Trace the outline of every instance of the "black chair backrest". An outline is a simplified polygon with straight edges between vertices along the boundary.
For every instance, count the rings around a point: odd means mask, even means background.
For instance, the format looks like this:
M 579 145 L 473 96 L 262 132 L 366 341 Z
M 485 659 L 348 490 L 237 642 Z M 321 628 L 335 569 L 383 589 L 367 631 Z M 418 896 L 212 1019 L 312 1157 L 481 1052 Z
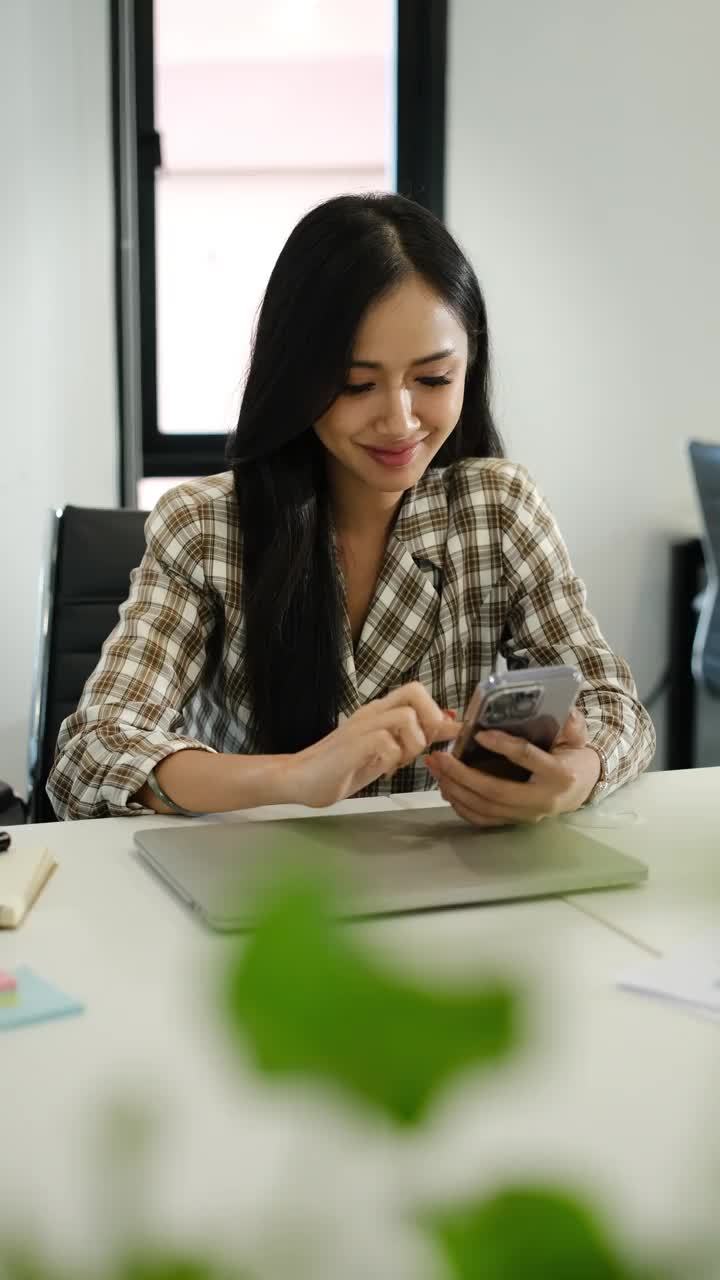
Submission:
M 720 444 L 705 444 L 693 441 L 688 447 L 704 525 L 703 538 L 708 583 L 704 594 L 693 653 L 693 673 L 715 697 L 720 697 L 720 461 Z
M 128 596 L 130 572 L 140 563 L 145 549 L 144 526 L 148 513 L 131 510 L 104 510 L 67 506 L 57 517 L 57 535 L 54 564 L 48 567 L 48 614 L 43 661 L 45 675 L 44 688 L 37 731 L 35 775 L 31 780 L 30 821 L 53 821 L 55 816 L 44 787 L 53 761 L 59 730 L 63 720 L 76 709 L 85 683 L 97 663 L 103 643 L 117 623 L 119 606 Z

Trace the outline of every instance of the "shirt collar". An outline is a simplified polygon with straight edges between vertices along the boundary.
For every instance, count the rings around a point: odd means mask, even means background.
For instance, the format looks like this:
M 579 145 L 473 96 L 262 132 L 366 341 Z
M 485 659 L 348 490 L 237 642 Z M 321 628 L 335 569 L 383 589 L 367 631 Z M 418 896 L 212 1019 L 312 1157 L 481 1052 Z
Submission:
M 406 491 L 393 531 L 393 536 L 402 542 L 417 563 L 428 562 L 439 570 L 443 569 L 448 529 L 448 497 L 445 480 L 446 472 L 444 468 L 432 468 L 427 470 L 415 486 Z

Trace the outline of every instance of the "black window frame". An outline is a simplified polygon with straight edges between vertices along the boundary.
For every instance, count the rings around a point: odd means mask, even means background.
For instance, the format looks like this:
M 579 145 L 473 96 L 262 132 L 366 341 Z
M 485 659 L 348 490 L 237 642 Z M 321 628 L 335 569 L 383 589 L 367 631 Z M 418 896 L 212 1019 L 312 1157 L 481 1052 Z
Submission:
M 158 426 L 157 385 L 155 212 L 155 170 L 161 165 L 161 139 L 154 125 L 154 0 L 110 0 L 115 198 L 117 318 L 121 450 L 123 455 L 123 503 L 134 505 L 127 456 L 142 457 L 141 477 L 175 477 L 205 475 L 224 469 L 225 433 L 161 433 Z M 445 97 L 448 0 L 397 0 L 396 155 L 397 190 L 444 218 L 445 150 Z M 128 239 L 122 223 L 123 185 L 119 123 L 122 73 L 119 62 L 120 26 L 123 15 L 132 33 L 132 60 L 129 66 L 130 92 L 134 92 L 134 135 L 136 166 L 137 267 L 137 318 L 130 323 L 139 324 L 139 371 L 140 441 L 129 442 L 127 416 L 126 341 L 128 317 L 122 315 L 128 299 L 122 294 L 122 243 Z

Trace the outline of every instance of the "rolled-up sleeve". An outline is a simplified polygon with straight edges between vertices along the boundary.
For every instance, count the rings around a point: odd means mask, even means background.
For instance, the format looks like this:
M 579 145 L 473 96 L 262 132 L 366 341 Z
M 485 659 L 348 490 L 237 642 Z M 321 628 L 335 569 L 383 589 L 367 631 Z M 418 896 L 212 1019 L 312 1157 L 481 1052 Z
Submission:
M 512 497 L 503 510 L 503 550 L 504 572 L 510 595 L 504 653 L 510 665 L 542 665 L 565 664 L 577 667 L 585 680 L 577 703 L 587 722 L 590 745 L 597 751 L 601 762 L 601 776 L 588 801 L 596 801 L 639 774 L 652 760 L 655 750 L 655 730 L 647 710 L 641 705 L 628 664 L 611 650 L 587 604 L 586 587 L 573 571 L 568 552 L 551 511 L 524 469 L 519 466 L 510 487 Z
M 188 748 L 212 749 L 181 732 L 182 712 L 201 679 L 217 614 L 203 568 L 202 527 L 198 511 L 181 487 L 164 495 L 146 522 L 146 552 L 140 565 L 131 575 L 129 599 L 120 607 L 119 622 L 103 646 L 100 660 L 86 684 L 76 711 L 63 722 L 47 790 L 59 819 L 73 819 L 151 812 L 133 800 L 154 766 L 171 753 Z

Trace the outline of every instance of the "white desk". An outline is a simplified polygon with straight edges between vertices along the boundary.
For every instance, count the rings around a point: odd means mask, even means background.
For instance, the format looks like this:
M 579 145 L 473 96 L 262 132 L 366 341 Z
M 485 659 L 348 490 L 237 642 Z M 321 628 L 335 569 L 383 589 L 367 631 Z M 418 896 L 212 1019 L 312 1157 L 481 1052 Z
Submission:
M 586 893 L 569 899 L 573 905 L 643 945 L 649 951 L 662 955 L 675 945 L 720 922 L 720 767 L 665 773 L 649 773 L 609 798 L 605 806 L 608 813 L 630 811 L 637 815 L 637 822 L 618 828 L 585 829 L 587 834 L 621 851 L 633 854 L 650 865 L 650 878 L 640 893 Z
M 593 834 L 649 862 L 652 882 L 644 888 L 573 898 L 397 918 L 352 926 L 403 963 L 434 973 L 510 972 L 529 985 L 535 996 L 534 1052 L 522 1055 L 496 1077 L 470 1077 L 451 1091 L 424 1134 L 406 1145 L 366 1127 L 347 1137 L 354 1124 L 340 1105 L 325 1113 L 311 1091 L 291 1086 L 271 1090 L 229 1053 L 207 999 L 208 980 L 233 943 L 207 933 L 134 858 L 132 834 L 139 826 L 176 819 L 118 819 L 13 830 L 17 843 L 48 843 L 61 865 L 20 930 L 0 934 L 0 968 L 26 963 L 88 1005 L 84 1016 L 5 1033 L 0 1039 L 0 1095 L 3 1105 L 0 1157 L 0 1223 L 22 1223 L 70 1258 L 81 1247 L 84 1257 L 108 1235 L 106 1207 L 119 1227 L 123 1195 L 136 1194 L 146 1220 L 182 1240 L 236 1241 L 249 1251 L 258 1235 L 304 1219 L 334 1257 L 326 1273 L 317 1257 L 308 1264 L 307 1275 L 386 1275 L 374 1249 L 386 1258 L 393 1245 L 382 1214 L 414 1187 L 441 1194 L 540 1174 L 569 1180 L 588 1190 L 631 1238 L 669 1240 L 716 1220 L 718 1151 L 708 1141 L 720 1128 L 717 1103 L 720 1036 L 715 1024 L 614 989 L 615 975 L 684 930 L 705 925 L 709 911 L 683 897 L 677 928 L 672 903 L 684 888 L 705 887 L 712 873 L 720 769 L 647 777 L 617 797 L 618 807 L 638 809 L 645 822 Z M 101 1102 L 139 1092 L 160 1110 L 159 1133 L 147 1186 L 101 1188 L 92 1154 Z M 345 803 L 339 810 L 436 804 L 434 795 Z M 398 1246 L 392 1270 L 394 1280 L 419 1273 Z M 695 814 L 687 830 L 675 813 Z M 355 1270 L 343 1269 L 343 1256 L 353 1257 Z

